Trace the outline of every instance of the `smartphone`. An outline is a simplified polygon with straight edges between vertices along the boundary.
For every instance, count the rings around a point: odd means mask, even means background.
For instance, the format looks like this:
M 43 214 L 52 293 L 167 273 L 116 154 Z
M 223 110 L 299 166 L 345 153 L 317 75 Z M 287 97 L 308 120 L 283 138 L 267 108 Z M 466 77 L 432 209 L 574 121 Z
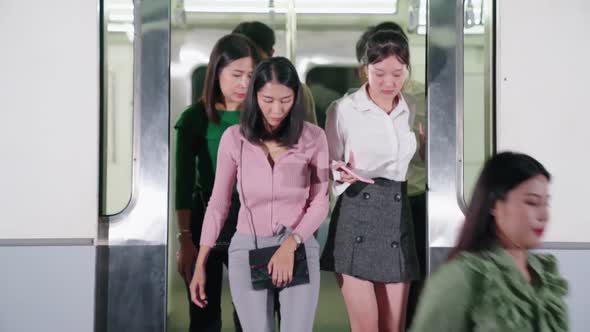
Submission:
M 356 173 L 341 162 L 338 162 L 333 160 L 332 162 L 332 166 L 337 170 L 339 170 L 343 171 L 357 179 L 358 181 L 370 184 L 374 184 L 374 180 L 365 178 L 357 174 Z

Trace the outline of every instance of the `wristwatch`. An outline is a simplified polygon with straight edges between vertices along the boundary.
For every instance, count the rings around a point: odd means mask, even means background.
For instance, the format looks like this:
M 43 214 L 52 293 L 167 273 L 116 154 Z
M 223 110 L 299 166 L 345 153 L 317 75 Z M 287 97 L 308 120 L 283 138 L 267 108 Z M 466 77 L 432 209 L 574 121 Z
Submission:
M 300 235 L 296 233 L 292 233 L 292 235 L 297 245 L 298 248 L 303 242 L 303 241 Z

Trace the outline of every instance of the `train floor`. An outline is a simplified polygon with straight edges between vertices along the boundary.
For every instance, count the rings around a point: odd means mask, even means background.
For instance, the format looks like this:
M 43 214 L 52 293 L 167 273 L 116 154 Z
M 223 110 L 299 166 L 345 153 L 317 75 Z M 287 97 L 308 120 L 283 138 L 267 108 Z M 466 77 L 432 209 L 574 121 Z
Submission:
M 314 326 L 314 331 L 319 332 L 340 332 L 349 330 L 349 324 L 344 304 L 333 273 L 321 271 L 321 286 L 319 303 Z M 187 299 L 184 286 L 179 282 L 174 282 L 169 294 L 168 332 L 187 332 L 189 323 Z M 232 309 L 227 275 L 225 275 L 222 294 L 222 313 L 223 325 L 222 332 L 233 332 Z

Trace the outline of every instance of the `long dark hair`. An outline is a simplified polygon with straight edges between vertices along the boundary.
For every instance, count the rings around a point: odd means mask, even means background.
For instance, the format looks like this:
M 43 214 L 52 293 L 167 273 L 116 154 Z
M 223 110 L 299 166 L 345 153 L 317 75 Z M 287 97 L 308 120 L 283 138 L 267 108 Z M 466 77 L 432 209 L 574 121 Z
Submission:
M 287 146 L 291 146 L 297 143 L 302 132 L 305 114 L 301 84 L 296 69 L 289 60 L 283 57 L 272 57 L 261 62 L 256 68 L 251 80 L 241 116 L 240 125 L 242 135 L 252 143 L 259 144 L 264 140 L 276 140 L 282 145 Z M 257 94 L 268 82 L 276 82 L 289 88 L 294 92 L 294 102 L 289 113 L 280 125 L 278 129 L 273 132 L 269 132 L 264 125 L 264 117 L 257 102 Z
M 550 180 L 551 176 L 542 164 L 535 159 L 525 154 L 510 152 L 503 152 L 494 156 L 486 162 L 476 184 L 471 201 L 467 209 L 466 216 L 457 244 L 450 253 L 449 259 L 453 258 L 462 252 L 470 252 L 475 253 L 491 249 L 498 244 L 495 219 L 491 212 L 498 200 L 504 200 L 509 192 L 524 182 L 540 174 Z
M 201 100 L 204 104 L 208 119 L 215 123 L 219 123 L 219 115 L 214 104 L 224 101 L 219 81 L 219 76 L 223 68 L 232 62 L 239 59 L 247 57 L 252 57 L 255 66 L 259 60 L 259 56 L 255 46 L 247 37 L 239 34 L 229 34 L 218 40 L 211 53 L 205 77 L 203 92 Z

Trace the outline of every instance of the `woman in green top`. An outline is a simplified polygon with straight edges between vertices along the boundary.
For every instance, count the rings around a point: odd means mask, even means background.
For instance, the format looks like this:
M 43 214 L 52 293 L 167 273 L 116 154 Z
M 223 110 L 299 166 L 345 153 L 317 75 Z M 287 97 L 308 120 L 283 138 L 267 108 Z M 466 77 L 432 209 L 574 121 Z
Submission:
M 178 218 L 180 248 L 178 252 L 178 271 L 188 285 L 191 280 L 200 240 L 201 230 L 205 210 L 213 187 L 219 142 L 223 133 L 228 127 L 239 123 L 241 105 L 245 98 L 252 72 L 259 59 L 256 48 L 248 38 L 237 34 L 230 34 L 221 38 L 213 48 L 206 73 L 203 97 L 180 115 L 175 127 L 177 131 L 175 202 Z M 199 308 L 190 301 L 190 292 L 187 293 L 190 309 L 190 331 L 221 331 L 221 290 L 224 264 L 227 268 L 228 258 L 227 247 L 236 227 L 239 208 L 238 194 L 234 192 L 229 214 L 223 230 L 214 249 L 210 254 L 207 266 L 207 292 L 209 304 L 206 308 Z M 234 312 L 234 321 L 237 331 L 241 331 L 239 322 Z
M 530 253 L 530 249 L 537 248 L 541 243 L 540 239 L 548 223 L 549 211 L 548 207 L 550 174 L 539 162 L 527 155 L 505 152 L 495 156 L 486 163 L 476 185 L 472 200 L 468 208 L 464 225 L 457 244 L 450 254 L 449 259 L 427 282 L 412 327 L 413 332 L 431 331 L 444 332 L 476 331 L 481 332 L 501 331 L 530 332 L 568 331 L 567 309 L 564 299 L 567 292 L 567 283 L 559 274 L 554 256 Z

